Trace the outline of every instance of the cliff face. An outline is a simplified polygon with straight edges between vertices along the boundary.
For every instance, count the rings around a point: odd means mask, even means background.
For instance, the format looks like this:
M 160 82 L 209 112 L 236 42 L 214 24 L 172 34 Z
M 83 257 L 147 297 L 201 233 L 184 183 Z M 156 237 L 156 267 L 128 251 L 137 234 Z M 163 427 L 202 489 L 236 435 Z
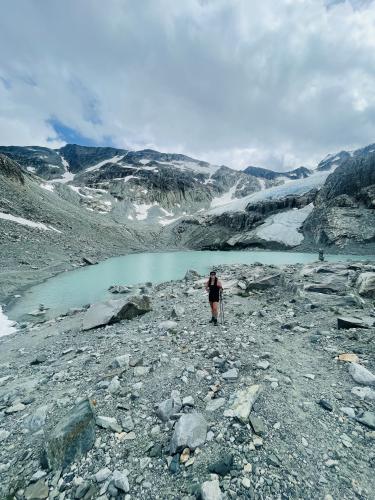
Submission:
M 315 203 L 315 208 L 306 221 L 303 228 L 305 235 L 317 244 L 328 245 L 335 245 L 339 247 L 348 247 L 358 244 L 368 245 L 375 243 L 375 154 L 373 153 L 365 157 L 355 158 L 349 158 L 328 177 L 325 184 L 318 194 Z

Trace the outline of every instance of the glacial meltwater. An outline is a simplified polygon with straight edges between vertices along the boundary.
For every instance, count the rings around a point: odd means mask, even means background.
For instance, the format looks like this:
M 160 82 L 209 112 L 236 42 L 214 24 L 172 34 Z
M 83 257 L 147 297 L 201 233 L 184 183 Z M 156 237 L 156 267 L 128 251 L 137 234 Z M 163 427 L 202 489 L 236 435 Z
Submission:
M 280 265 L 287 264 L 312 262 L 317 260 L 317 253 L 302 253 L 270 251 L 232 251 L 228 252 L 220 251 L 178 251 L 159 253 L 137 253 L 108 259 L 96 265 L 84 267 L 57 275 L 40 284 L 31 287 L 10 305 L 6 313 L 10 319 L 19 321 L 32 318 L 27 313 L 38 311 L 40 303 L 49 309 L 43 317 L 47 319 L 66 312 L 70 309 L 103 300 L 110 297 L 114 298 L 119 297 L 108 292 L 108 288 L 113 285 L 132 285 L 146 282 L 159 283 L 183 278 L 188 269 L 194 269 L 203 275 L 216 266 L 222 264 L 250 264 L 255 262 Z M 373 257 L 349 255 L 327 255 L 326 260 L 331 261 L 364 260 L 373 259 Z

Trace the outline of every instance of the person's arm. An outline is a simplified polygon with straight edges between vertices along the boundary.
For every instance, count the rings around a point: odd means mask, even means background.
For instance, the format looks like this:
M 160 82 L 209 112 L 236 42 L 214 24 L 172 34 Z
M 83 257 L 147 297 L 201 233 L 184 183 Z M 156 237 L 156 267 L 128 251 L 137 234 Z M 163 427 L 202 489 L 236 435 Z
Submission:
M 221 281 L 219 281 L 218 280 L 217 285 L 221 290 L 222 292 L 223 288 Z

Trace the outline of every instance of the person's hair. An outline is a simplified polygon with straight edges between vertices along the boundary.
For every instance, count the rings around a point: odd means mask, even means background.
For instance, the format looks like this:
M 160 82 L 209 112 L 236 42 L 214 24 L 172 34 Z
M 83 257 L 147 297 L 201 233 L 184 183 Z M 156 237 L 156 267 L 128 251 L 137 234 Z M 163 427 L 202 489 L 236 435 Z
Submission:
M 216 271 L 211 271 L 210 274 L 210 276 L 214 274 L 215 275 L 216 275 Z

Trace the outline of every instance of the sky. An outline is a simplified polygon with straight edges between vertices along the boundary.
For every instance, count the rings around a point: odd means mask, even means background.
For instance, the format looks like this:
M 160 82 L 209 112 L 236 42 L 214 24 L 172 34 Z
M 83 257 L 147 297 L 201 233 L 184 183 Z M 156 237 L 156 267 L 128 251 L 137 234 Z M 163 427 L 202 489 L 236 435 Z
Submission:
M 103 145 L 131 149 L 149 148 L 178 153 L 239 169 L 251 165 L 284 170 L 302 165 L 313 166 L 329 153 L 362 147 L 375 141 L 375 2 L 368 0 L 77 0 L 52 1 L 30 0 L 2 0 L 2 15 L 0 19 L 0 145 L 36 145 L 59 147 L 68 142 L 90 145 Z

